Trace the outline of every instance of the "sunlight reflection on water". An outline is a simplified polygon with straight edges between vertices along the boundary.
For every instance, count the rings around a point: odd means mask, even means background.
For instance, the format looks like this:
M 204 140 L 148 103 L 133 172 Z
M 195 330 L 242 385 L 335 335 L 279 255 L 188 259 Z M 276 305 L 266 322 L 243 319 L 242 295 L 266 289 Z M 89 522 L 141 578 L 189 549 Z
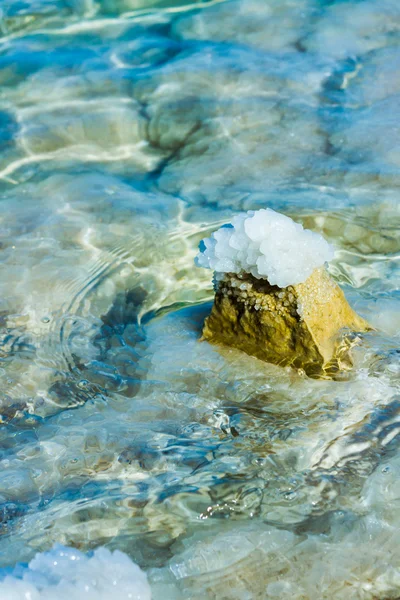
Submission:
M 27 3 L 5 0 L 0 10 L 0 221 L 1 225 L 0 364 L 1 397 L 0 560 L 3 567 L 28 560 L 57 542 L 87 551 L 100 546 L 122 550 L 148 572 L 154 598 L 396 598 L 400 593 L 398 542 L 399 308 L 400 205 L 399 200 L 399 46 L 400 8 L 390 0 L 355 2 L 230 0 L 198 3 L 130 0 L 31 0 Z M 355 369 L 346 381 L 312 381 L 293 371 L 264 364 L 237 351 L 212 347 L 198 340 L 213 292 L 209 274 L 192 266 L 199 241 L 238 211 L 267 206 L 283 211 L 333 242 L 337 251 L 330 270 L 355 308 L 378 329 L 366 335 L 355 352 Z

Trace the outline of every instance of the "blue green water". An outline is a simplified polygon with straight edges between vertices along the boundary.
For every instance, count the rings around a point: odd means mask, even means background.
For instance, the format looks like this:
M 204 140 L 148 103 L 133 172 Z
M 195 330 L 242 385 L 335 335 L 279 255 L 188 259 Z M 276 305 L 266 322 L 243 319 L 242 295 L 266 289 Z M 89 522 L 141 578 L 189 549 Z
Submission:
M 10 568 L 59 543 L 87 552 L 99 547 L 123 550 L 147 573 L 154 598 L 212 598 L 385 599 L 400 597 L 399 489 L 400 180 L 400 5 L 394 0 L 330 1 L 306 0 L 220 0 L 197 2 L 158 0 L 0 0 L 0 567 Z M 213 295 L 210 274 L 193 266 L 198 242 L 238 211 L 263 207 L 278 209 L 325 236 L 337 249 L 330 273 L 342 285 L 351 304 L 377 328 L 362 339 L 355 353 L 355 369 L 344 381 L 315 381 L 228 349 L 218 349 L 198 340 Z

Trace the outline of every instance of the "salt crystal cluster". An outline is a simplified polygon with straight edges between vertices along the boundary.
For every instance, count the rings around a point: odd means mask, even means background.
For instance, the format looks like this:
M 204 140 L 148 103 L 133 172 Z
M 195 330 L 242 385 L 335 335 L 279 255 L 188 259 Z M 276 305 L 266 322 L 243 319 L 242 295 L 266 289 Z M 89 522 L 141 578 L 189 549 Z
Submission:
M 0 570 L 0 600 L 140 600 L 151 600 L 151 592 L 146 574 L 125 554 L 119 551 L 111 552 L 105 548 L 99 548 L 90 557 L 75 549 L 56 545 L 51 551 L 37 554 L 28 566 L 22 565 L 17 565 L 13 572 L 4 574 Z
M 230 224 L 224 225 L 201 243 L 199 252 L 195 260 L 197 266 L 211 269 L 218 273 L 249 273 L 258 279 L 267 279 L 271 285 L 276 285 L 282 288 L 304 282 L 314 270 L 333 258 L 333 248 L 321 235 L 306 229 L 300 224 L 295 222 L 290 218 L 271 209 L 262 209 L 239 214 L 233 218 Z

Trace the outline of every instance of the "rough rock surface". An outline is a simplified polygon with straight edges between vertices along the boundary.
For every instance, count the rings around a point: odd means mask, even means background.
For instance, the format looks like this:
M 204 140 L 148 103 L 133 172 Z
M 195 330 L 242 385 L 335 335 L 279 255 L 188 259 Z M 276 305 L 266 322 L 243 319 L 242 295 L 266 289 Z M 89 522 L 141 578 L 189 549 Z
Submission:
M 304 370 L 307 375 L 316 377 L 331 376 L 351 364 L 349 349 L 353 343 L 344 331 L 364 331 L 370 329 L 368 323 L 354 312 L 347 302 L 343 292 L 327 273 L 324 268 L 319 268 L 303 283 L 283 288 L 271 285 L 267 280 L 259 280 L 248 274 L 238 275 L 229 273 L 215 283 L 216 293 L 211 315 L 205 320 L 203 331 L 203 339 L 213 343 L 231 346 L 239 349 L 262 360 L 285 366 L 289 365 Z

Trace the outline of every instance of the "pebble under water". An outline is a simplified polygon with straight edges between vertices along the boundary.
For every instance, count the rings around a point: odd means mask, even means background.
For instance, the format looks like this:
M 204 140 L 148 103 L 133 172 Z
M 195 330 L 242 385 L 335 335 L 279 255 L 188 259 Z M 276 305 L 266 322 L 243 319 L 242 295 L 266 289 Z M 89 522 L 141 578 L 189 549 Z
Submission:
M 0 15 L 0 600 L 32 600 L 149 598 L 156 600 L 260 600 L 271 598 L 306 600 L 393 600 L 400 597 L 400 353 L 400 4 L 395 0 L 28 0 L 1 0 Z M 240 212 L 268 207 L 286 214 L 327 239 L 337 249 L 329 270 L 355 309 L 375 327 L 355 346 L 353 371 L 336 380 L 313 380 L 294 370 L 266 364 L 239 351 L 198 341 L 213 296 L 210 272 L 193 267 L 199 241 Z M 79 570 L 72 569 L 66 557 L 81 560 Z M 64 560 L 61 576 L 54 565 Z

